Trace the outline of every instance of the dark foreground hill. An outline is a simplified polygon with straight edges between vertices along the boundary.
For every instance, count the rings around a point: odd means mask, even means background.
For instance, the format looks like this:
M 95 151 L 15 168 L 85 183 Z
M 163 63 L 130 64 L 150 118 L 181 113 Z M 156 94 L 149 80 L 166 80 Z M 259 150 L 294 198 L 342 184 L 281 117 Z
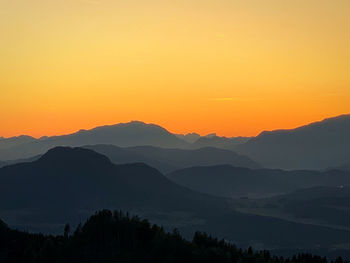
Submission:
M 240 153 L 248 156 L 255 160 L 264 166 L 270 168 L 293 169 L 326 169 L 330 167 L 340 167 L 349 161 L 350 151 L 350 114 L 328 119 L 323 121 L 310 124 L 296 129 L 288 130 L 281 130 L 265 132 L 243 144 L 236 147 L 236 150 Z
M 62 228 L 65 222 L 78 223 L 94 211 L 104 208 L 122 209 L 133 212 L 146 217 L 156 223 L 160 223 L 167 228 L 177 227 L 185 236 L 189 237 L 197 230 L 214 234 L 219 237 L 236 242 L 241 245 L 248 245 L 278 248 L 321 248 L 325 251 L 350 243 L 350 232 L 330 228 L 289 222 L 282 220 L 236 212 L 229 200 L 198 193 L 173 183 L 155 169 L 144 164 L 137 164 L 115 165 L 105 156 L 87 149 L 59 147 L 51 150 L 35 162 L 18 164 L 0 168 L 0 217 L 12 226 L 33 231 L 56 232 Z
M 302 188 L 321 186 L 330 186 L 334 187 L 344 185 L 350 185 L 350 172 L 347 171 L 333 170 L 323 172 L 303 170 L 289 171 L 274 169 L 251 169 L 238 167 L 234 167 L 229 165 L 220 165 L 216 166 L 211 166 L 193 167 L 176 171 L 169 174 L 168 178 L 179 184 L 200 192 L 227 197 L 261 197 L 290 192 Z
M 211 237 L 204 233 L 196 232 L 191 242 L 185 241 L 175 229 L 172 233 L 167 233 L 160 226 L 150 224 L 147 220 L 141 220 L 138 216 L 130 217 L 117 211 L 113 213 L 108 210 L 103 210 L 88 219 L 84 225 L 79 225 L 70 236 L 70 227 L 66 224 L 64 235 L 58 236 L 48 236 L 33 234 L 12 230 L 0 221 L 0 263 L 42 262 L 59 263 L 64 262 L 68 263 L 83 262 L 99 263 L 114 262 L 163 263 L 172 262 L 203 263 L 207 262 L 224 263 L 244 262 L 275 263 L 302 263 L 306 262 L 319 263 L 327 263 L 327 259 L 309 254 L 304 254 L 292 257 L 291 260 L 273 256 L 267 251 L 254 252 L 251 248 L 245 250 L 239 249 L 234 245 L 222 240 Z M 338 258 L 335 263 L 343 263 L 342 259 Z
M 94 145 L 90 146 L 82 146 L 85 148 L 93 150 L 107 156 L 113 162 L 117 164 L 138 162 L 142 162 L 154 167 L 160 171 L 166 173 L 180 169 L 194 166 L 207 165 L 229 164 L 240 167 L 259 168 L 260 165 L 247 157 L 240 155 L 228 150 L 209 147 L 194 150 L 176 149 L 168 149 L 150 146 L 140 146 L 123 148 L 112 145 Z

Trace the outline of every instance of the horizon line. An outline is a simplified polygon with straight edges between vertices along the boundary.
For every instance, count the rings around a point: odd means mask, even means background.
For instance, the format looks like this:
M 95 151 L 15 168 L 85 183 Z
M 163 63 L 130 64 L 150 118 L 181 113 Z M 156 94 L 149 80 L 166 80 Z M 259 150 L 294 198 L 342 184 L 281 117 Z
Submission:
M 122 122 L 100 125 L 94 126 L 90 128 L 82 128 L 69 133 L 65 133 L 52 135 L 34 136 L 29 134 L 21 134 L 8 137 L 2 136 L 0 134 L 0 139 L 4 140 L 5 139 L 9 139 L 23 137 L 29 137 L 33 138 L 37 140 L 47 137 L 47 138 L 54 137 L 65 136 L 75 134 L 81 131 L 89 131 L 94 129 L 103 127 L 114 126 L 122 124 L 129 124 L 135 122 L 142 123 L 148 125 L 155 125 L 160 127 L 164 129 L 170 133 L 176 135 L 185 135 L 193 133 L 198 134 L 201 138 L 211 134 L 214 134 L 219 137 L 233 138 L 246 137 L 246 138 L 251 137 L 251 138 L 256 137 L 265 132 L 289 130 L 293 130 L 316 123 L 320 123 L 329 119 L 339 118 L 345 116 L 350 116 L 350 112 L 330 117 L 326 117 L 318 120 L 313 121 L 291 128 L 281 128 L 269 130 L 261 130 L 257 135 L 253 136 L 245 136 L 241 135 L 235 136 L 227 136 L 218 134 L 214 131 L 210 133 L 203 134 L 194 131 L 185 133 L 179 133 L 173 132 L 161 125 L 157 124 L 153 122 L 146 122 L 139 120 L 131 120 L 126 122 Z

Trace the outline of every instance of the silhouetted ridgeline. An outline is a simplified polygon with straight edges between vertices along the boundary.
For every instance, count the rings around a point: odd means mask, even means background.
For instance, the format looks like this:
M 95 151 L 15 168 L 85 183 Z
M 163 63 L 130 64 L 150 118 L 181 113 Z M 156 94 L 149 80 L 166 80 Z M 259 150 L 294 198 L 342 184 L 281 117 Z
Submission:
M 332 170 L 322 172 L 318 171 L 301 170 L 289 171 L 274 169 L 251 169 L 239 167 L 234 167 L 230 165 L 217 165 L 211 166 L 192 167 L 175 171 L 166 176 L 178 184 L 188 187 L 193 190 L 218 196 L 233 197 L 246 197 L 267 196 L 290 192 L 302 188 L 306 188 L 320 186 L 335 187 L 343 185 L 350 185 L 350 171 Z
M 176 229 L 171 233 L 167 233 L 159 226 L 150 224 L 147 220 L 142 220 L 137 217 L 130 217 L 118 211 L 112 212 L 108 210 L 104 210 L 90 217 L 84 225 L 79 225 L 71 235 L 69 224 L 64 229 L 64 235 L 56 236 L 47 236 L 39 234 L 30 234 L 10 229 L 0 220 L 0 263 L 19 263 L 64 262 L 68 263 L 85 262 L 143 262 L 156 263 L 177 262 L 182 263 L 199 262 L 203 263 L 207 262 L 224 263 L 234 262 L 251 263 L 255 262 L 264 263 L 327 263 L 327 258 L 305 254 L 295 256 L 290 259 L 271 256 L 268 251 L 255 252 L 250 248 L 246 250 L 239 249 L 235 245 L 211 237 L 204 233 L 196 232 L 191 242 L 184 240 Z M 339 258 L 334 262 L 343 263 L 343 259 Z
M 35 141 L 36 139 L 30 136 L 23 135 L 21 136 L 14 137 L 8 138 L 4 138 L 0 137 L 0 149 L 8 149 L 12 147 L 18 146 L 22 144 L 29 143 Z
M 0 217 L 13 227 L 21 229 L 29 229 L 36 232 L 59 233 L 64 222 L 71 222 L 74 226 L 93 212 L 103 208 L 120 209 L 144 216 L 154 223 L 158 223 L 169 229 L 176 227 L 187 237 L 191 237 L 195 231 L 202 231 L 212 233 L 221 238 L 233 241 L 241 246 L 249 245 L 266 249 L 307 249 L 312 252 L 319 247 L 325 253 L 350 244 L 350 231 L 331 228 L 314 225 L 295 223 L 271 217 L 261 216 L 238 212 L 229 199 L 212 196 L 196 192 L 176 184 L 171 181 L 154 168 L 140 163 L 133 164 L 115 165 L 105 156 L 88 149 L 79 148 L 57 147 L 49 151 L 38 160 L 33 162 L 17 164 L 0 168 L 0 200 L 6 200 L 0 203 Z M 348 255 L 339 252 L 339 255 Z
M 327 256 L 331 253 L 348 258 L 349 251 L 340 251 L 350 243 L 350 231 L 337 229 L 314 225 L 297 223 L 266 216 L 261 216 L 238 212 L 228 199 L 202 194 L 183 187 L 172 182 L 154 168 L 139 163 L 133 164 L 115 165 L 105 156 L 87 149 L 79 148 L 57 147 L 49 151 L 37 161 L 13 165 L 0 168 L 0 200 L 7 200 L 0 203 L 0 217 L 13 227 L 21 229 L 29 229 L 35 232 L 60 233 L 64 222 L 71 222 L 74 226 L 86 218 L 95 211 L 103 208 L 120 209 L 141 215 L 155 223 L 163 225 L 167 229 L 178 228 L 186 238 L 190 238 L 196 230 L 214 234 L 218 237 L 227 239 L 243 247 L 250 245 L 264 249 L 297 249 Z
M 75 133 L 67 135 L 47 137 L 34 140 L 36 139 L 31 140 L 26 143 L 18 143 L 18 139 L 15 140 L 17 144 L 12 144 L 11 148 L 2 149 L 0 140 L 0 160 L 11 160 L 27 158 L 45 153 L 48 150 L 56 146 L 78 146 L 96 144 L 108 144 L 117 145 L 123 147 L 146 145 L 152 145 L 157 147 L 174 148 L 183 148 L 188 146 L 187 142 L 177 137 L 163 128 L 157 125 L 144 123 L 137 121 L 132 121 L 132 122 L 106 126 L 97 127 L 90 130 L 81 130 Z M 8 139 L 4 139 L 3 143 L 7 142 Z
M 190 147 L 194 149 L 197 149 L 205 147 L 214 147 L 223 149 L 234 150 L 237 146 L 245 143 L 254 137 L 232 137 L 230 138 L 217 136 L 216 134 L 209 134 L 209 135 L 198 138 L 195 142 L 192 143 Z
M 330 168 L 339 167 L 349 162 L 350 150 L 350 115 L 344 115 L 333 118 L 326 119 L 320 122 L 317 122 L 291 130 L 281 130 L 265 132 L 243 144 L 237 146 L 235 150 L 239 153 L 247 156 L 258 162 L 265 167 L 271 168 L 292 169 L 317 169 L 321 170 Z
M 176 135 L 157 125 L 136 121 L 107 126 L 98 127 L 90 130 L 82 130 L 72 134 L 60 136 L 44 137 L 37 139 L 25 136 L 4 139 L 0 139 L 0 161 L 23 159 L 43 154 L 48 150 L 56 146 L 67 146 L 80 147 L 86 145 L 93 145 L 104 144 L 122 147 L 151 146 L 165 148 L 190 149 L 197 149 L 205 147 L 213 147 L 233 151 L 243 157 L 266 168 L 275 168 L 293 170 L 305 169 L 318 170 L 324 170 L 332 168 L 348 167 L 350 152 L 350 115 L 344 115 L 331 118 L 294 129 L 269 131 L 262 132 L 259 136 L 251 138 L 247 137 L 235 137 L 229 138 L 217 136 L 213 134 L 201 137 L 197 134 Z M 236 164 L 228 163 L 233 165 L 254 168 L 249 164 L 244 166 L 241 162 Z M 204 165 L 214 165 L 208 162 Z M 176 167 L 177 170 L 185 167 Z M 163 164 L 162 160 L 156 160 Z M 170 172 L 164 168 L 164 172 Z M 214 164 L 224 164 L 217 162 Z
M 155 168 L 164 173 L 168 173 L 180 169 L 194 166 L 209 165 L 228 164 L 239 167 L 260 168 L 259 164 L 247 157 L 228 150 L 210 147 L 190 150 L 186 149 L 169 149 L 150 146 L 140 146 L 123 148 L 112 145 L 93 145 L 91 146 L 83 146 L 83 148 L 90 149 L 107 156 L 110 160 L 116 164 L 141 162 L 145 163 Z

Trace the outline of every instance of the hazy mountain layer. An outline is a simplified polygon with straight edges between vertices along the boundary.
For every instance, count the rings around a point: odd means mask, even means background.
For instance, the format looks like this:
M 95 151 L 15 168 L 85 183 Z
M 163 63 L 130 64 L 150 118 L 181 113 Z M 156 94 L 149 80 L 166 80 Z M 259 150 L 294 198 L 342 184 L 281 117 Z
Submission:
M 117 164 L 137 162 L 142 162 L 158 169 L 159 171 L 167 173 L 175 170 L 193 166 L 204 165 L 231 164 L 235 166 L 242 167 L 258 168 L 260 165 L 247 157 L 237 154 L 231 151 L 209 147 L 194 150 L 176 149 L 168 149 L 149 146 L 142 146 L 123 148 L 111 145 L 96 145 L 92 146 L 82 146 L 105 155 L 111 159 L 111 161 Z
M 19 145 L 35 141 L 36 139 L 30 136 L 26 136 L 25 135 L 21 136 L 8 138 L 4 138 L 0 137 L 0 149 L 8 149 L 12 147 L 19 146 Z
M 199 138 L 194 142 L 192 143 L 190 147 L 194 149 L 196 149 L 206 147 L 214 147 L 223 149 L 234 150 L 236 146 L 237 146 L 246 142 L 252 138 L 253 137 L 234 137 L 230 138 L 217 136 L 214 134 L 212 135 L 204 136 Z
M 162 127 L 152 124 L 146 124 L 142 122 L 135 121 L 128 123 L 123 123 L 115 125 L 98 127 L 90 130 L 84 130 L 68 135 L 50 137 L 44 138 L 27 143 L 15 146 L 9 149 L 0 149 L 0 160 L 10 160 L 26 158 L 41 154 L 42 154 L 51 148 L 57 146 L 78 146 L 96 144 L 111 144 L 123 147 L 145 145 L 151 145 L 159 147 L 176 148 L 183 148 L 188 146 L 188 143 L 172 134 Z
M 185 235 L 189 235 L 196 230 L 206 231 L 229 240 L 236 241 L 240 244 L 252 245 L 263 244 L 268 247 L 289 247 L 310 248 L 316 246 L 329 247 L 336 244 L 350 243 L 350 232 L 309 225 L 298 224 L 271 218 L 245 214 L 233 211 L 227 199 L 214 197 L 198 193 L 173 183 L 156 170 L 144 164 L 115 165 L 106 157 L 88 149 L 59 147 L 51 150 L 35 162 L 19 164 L 0 168 L 0 217 L 13 226 L 18 227 L 28 226 L 29 230 L 47 230 L 53 231 L 61 230 L 64 223 L 69 222 L 78 223 L 94 210 L 105 208 L 122 209 L 126 211 L 133 211 L 167 227 L 178 227 Z
M 234 206 L 241 212 L 275 217 L 295 222 L 321 225 L 324 226 L 330 226 L 342 229 L 350 230 L 350 195 L 349 186 L 329 187 L 321 186 L 296 190 L 290 193 L 262 199 L 240 199 L 232 200 Z
M 99 127 L 89 130 L 84 130 L 68 135 L 41 138 L 37 140 L 31 137 L 23 136 L 6 139 L 0 139 L 0 161 L 27 158 L 42 154 L 52 147 L 59 146 L 77 146 L 103 144 L 115 145 L 120 147 L 151 146 L 165 148 L 197 149 L 205 147 L 212 147 L 231 150 L 248 157 L 267 168 L 276 168 L 292 170 L 300 169 L 319 170 L 341 167 L 349 163 L 350 149 L 350 115 L 343 115 L 290 130 L 265 131 L 256 137 L 234 137 L 230 138 L 220 137 L 215 134 L 199 137 L 199 134 L 176 135 L 159 126 L 136 121 L 128 123 Z
M 235 167 L 228 165 L 213 166 L 195 167 L 179 170 L 171 173 L 167 176 L 175 182 L 182 185 L 197 191 L 219 196 L 232 197 L 260 197 L 284 193 L 307 187 L 320 186 L 331 186 L 350 185 L 350 173 L 345 171 L 334 170 L 323 172 L 303 170 L 287 171 L 274 169 L 252 169 Z
M 265 167 L 273 168 L 292 169 L 326 169 L 330 167 L 340 167 L 349 161 L 350 151 L 350 115 L 344 115 L 338 117 L 327 119 L 323 121 L 314 123 L 292 130 L 281 130 L 268 132 L 264 132 L 244 144 L 236 146 L 236 150 L 240 153 L 248 156 L 260 163 Z

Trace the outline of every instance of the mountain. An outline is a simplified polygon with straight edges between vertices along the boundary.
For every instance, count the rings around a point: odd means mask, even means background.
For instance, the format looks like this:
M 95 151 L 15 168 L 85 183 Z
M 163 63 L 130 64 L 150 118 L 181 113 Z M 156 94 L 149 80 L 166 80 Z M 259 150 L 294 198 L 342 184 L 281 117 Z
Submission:
M 26 158 L 41 154 L 56 146 L 79 146 L 91 144 L 111 144 L 123 147 L 145 145 L 151 145 L 159 147 L 176 148 L 182 148 L 187 147 L 188 143 L 180 139 L 163 128 L 153 124 L 148 124 L 134 120 L 133 122 L 117 124 L 115 125 L 98 127 L 90 130 L 84 130 L 68 135 L 48 137 L 44 137 L 38 140 L 15 146 L 8 149 L 0 149 L 0 160 L 13 160 Z
M 11 218 L 13 215 L 15 225 L 21 225 L 25 222 L 41 219 L 52 223 L 50 225 L 54 228 L 61 219 L 74 215 L 75 220 L 84 214 L 76 211 L 85 211 L 90 212 L 105 207 L 125 208 L 126 210 L 137 207 L 145 211 L 152 209 L 167 211 L 169 206 L 176 212 L 179 207 L 183 208 L 195 201 L 199 203 L 203 196 L 174 184 L 153 168 L 141 163 L 120 165 L 115 165 L 105 156 L 87 149 L 58 147 L 49 151 L 38 160 L 30 163 L 22 163 L 4 167 L 0 169 L 0 200 L 7 200 L 0 203 L 0 209 L 3 213 L 2 218 L 7 215 Z M 39 223 L 32 228 L 39 228 L 43 225 Z M 210 204 L 213 198 L 204 203 Z
M 36 139 L 30 136 L 22 135 L 22 136 L 7 138 L 0 137 L 0 149 L 6 149 L 17 146 L 23 144 L 35 141 Z
M 302 188 L 317 186 L 331 186 L 350 185 L 350 172 L 334 170 L 323 172 L 303 170 L 292 171 L 288 171 L 273 169 L 251 169 L 238 167 L 234 167 L 229 165 L 220 165 L 216 166 L 193 167 L 176 171 L 169 174 L 168 178 L 177 183 L 193 190 L 218 196 L 231 197 L 261 197 L 290 192 Z
M 270 216 L 291 220 L 295 222 L 303 222 L 313 224 L 336 227 L 340 229 L 350 229 L 350 186 L 339 186 L 335 187 L 329 186 L 318 186 L 316 187 L 299 189 L 290 193 L 280 195 L 262 199 L 245 199 L 235 200 L 234 202 L 239 211 L 261 215 Z
M 187 134 L 175 134 L 177 137 L 189 143 L 192 143 L 199 139 L 201 136 L 199 134 L 195 133 L 189 133 Z
M 41 156 L 42 155 L 37 155 L 32 157 L 21 159 L 12 160 L 6 161 L 0 161 L 0 168 L 6 166 L 6 165 L 10 165 L 20 163 L 32 162 L 38 160 Z
M 338 167 L 348 162 L 350 154 L 350 115 L 343 115 L 337 117 L 328 119 L 291 130 L 282 130 L 265 132 L 241 145 L 236 146 L 237 152 L 250 157 L 260 163 L 265 167 L 271 168 L 292 169 L 326 169 L 330 167 Z
M 133 212 L 148 218 L 154 223 L 159 223 L 168 229 L 176 227 L 186 236 L 191 236 L 195 230 L 204 231 L 214 233 L 218 236 L 245 246 L 258 244 L 267 247 L 308 248 L 319 247 L 330 248 L 336 245 L 350 243 L 350 232 L 323 227 L 289 222 L 283 220 L 235 212 L 228 199 L 221 198 L 198 193 L 173 183 L 155 169 L 144 164 L 135 164 L 115 165 L 105 156 L 87 149 L 77 148 L 58 147 L 49 151 L 38 160 L 33 162 L 13 165 L 0 168 L 0 217 L 14 227 L 34 231 L 59 232 L 67 221 L 76 225 L 94 211 L 104 208 L 120 209 Z
M 272 208 L 293 216 L 293 217 L 307 219 L 325 223 L 328 224 L 350 227 L 350 186 L 341 186 L 339 187 L 317 187 L 302 189 L 283 195 L 264 200 L 265 206 Z
M 229 164 L 241 167 L 259 168 L 260 165 L 247 157 L 237 154 L 231 151 L 209 147 L 194 150 L 176 149 L 168 149 L 149 146 L 140 146 L 124 148 L 111 145 L 94 145 L 92 146 L 82 146 L 85 148 L 90 149 L 105 155 L 111 159 L 111 161 L 117 164 L 137 162 L 142 162 L 156 168 L 160 171 L 166 173 L 180 169 L 193 166 L 206 165 Z
M 189 146 L 194 149 L 196 149 L 206 147 L 213 147 L 225 149 L 234 150 L 236 146 L 244 143 L 251 139 L 251 137 L 233 137 L 229 138 L 225 137 L 221 137 L 217 136 L 214 132 L 214 134 L 210 134 L 199 138 Z
M 339 167 L 338 169 L 348 171 L 350 171 L 350 163 L 349 162 Z

